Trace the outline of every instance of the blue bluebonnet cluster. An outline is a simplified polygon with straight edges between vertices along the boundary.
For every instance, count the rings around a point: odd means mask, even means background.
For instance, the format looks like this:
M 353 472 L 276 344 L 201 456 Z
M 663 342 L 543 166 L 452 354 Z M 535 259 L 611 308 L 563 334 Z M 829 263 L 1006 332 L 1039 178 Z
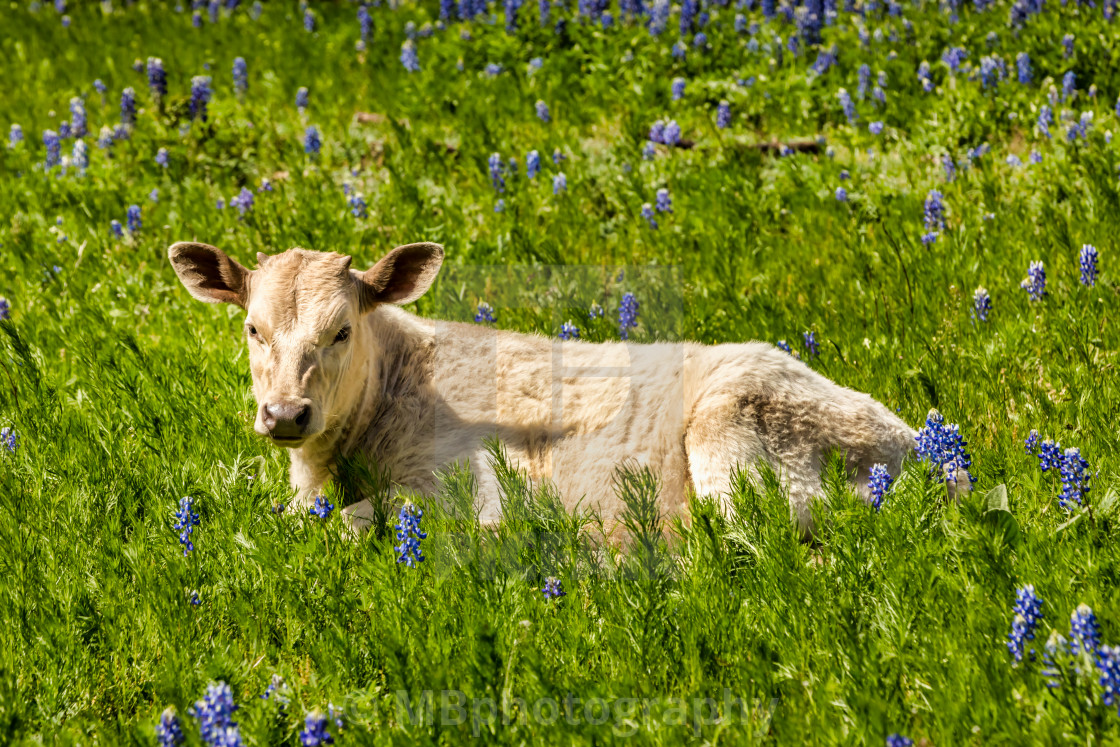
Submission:
M 980 77 L 983 89 L 997 87 L 1006 75 L 1006 65 L 1001 57 L 994 55 L 988 55 L 981 58 L 979 72 Z
M 69 105 L 71 116 L 70 125 L 72 137 L 80 138 L 85 136 L 88 131 L 87 116 L 84 101 L 79 97 L 72 97 Z
M 212 97 L 211 76 L 194 76 L 191 81 L 191 96 L 189 104 L 191 119 L 205 123 L 208 118 L 208 105 Z
M 1029 455 L 1034 454 L 1037 448 L 1040 436 L 1039 431 L 1032 429 L 1025 440 L 1024 444 L 1026 452 Z
M 304 8 L 303 23 L 304 27 L 307 32 L 314 32 L 315 28 L 315 17 L 310 8 Z
M 561 325 L 558 339 L 565 340 L 580 339 L 580 328 L 574 324 L 570 319 Z
M 553 194 L 559 194 L 567 190 L 567 180 L 566 175 L 562 172 L 560 172 L 553 177 Z
M 313 124 L 307 127 L 304 138 L 304 150 L 306 154 L 313 157 L 317 157 L 320 153 L 322 144 L 320 132 L 317 126 Z
M 1090 484 L 1091 475 L 1088 462 L 1082 457 L 1079 448 L 1071 447 L 1064 450 L 1059 469 L 1063 488 L 1059 500 L 1059 506 L 1072 511 L 1075 505 L 1081 506 L 1085 497 L 1090 491 Z
M 641 211 L 641 217 L 647 221 L 647 223 L 651 229 L 657 229 L 659 226 L 658 221 L 656 220 L 654 208 L 650 203 L 646 202 L 642 204 Z
M 1031 83 L 1033 78 L 1033 72 L 1030 58 L 1028 52 L 1019 52 L 1016 57 L 1017 78 L 1019 83 L 1026 85 Z
M 556 577 L 547 577 L 545 584 L 541 591 L 546 599 L 555 599 L 566 595 L 566 592 L 562 589 L 562 585 L 560 579 Z
M 686 82 L 684 78 L 680 77 L 673 78 L 671 85 L 671 98 L 675 101 L 683 98 L 685 90 Z
M 247 63 L 243 57 L 236 57 L 232 64 L 232 76 L 235 90 L 238 95 L 244 95 L 248 89 L 248 76 Z
M 148 80 L 149 90 L 153 98 L 158 101 L 167 94 L 167 84 L 166 73 L 161 59 L 156 57 L 148 57 L 146 65 L 146 71 Z
M 870 123 L 868 128 L 871 135 L 880 135 L 884 127 L 884 123 L 881 121 L 875 121 Z
M 321 519 L 328 519 L 335 507 L 325 495 L 316 495 L 313 506 L 309 508 L 308 513 Z
M 540 158 L 538 150 L 531 150 L 526 157 L 526 176 L 530 179 L 535 179 L 540 170 Z
M 487 302 L 480 302 L 478 305 L 476 314 L 473 320 L 477 323 L 495 323 L 494 310 Z
M 233 712 L 237 710 L 229 685 L 222 681 L 209 685 L 203 698 L 195 703 L 190 710 L 190 715 L 199 722 L 202 741 L 214 747 L 232 747 L 242 744 L 238 725 L 232 718 Z
M 367 205 L 363 197 L 360 193 L 354 192 L 348 198 L 348 204 L 352 215 L 357 218 L 366 218 L 368 215 Z
M 842 202 L 848 202 L 848 193 L 846 189 L 842 186 L 836 188 L 835 193 L 835 200 Z
M 717 117 L 716 124 L 719 129 L 725 129 L 731 124 L 731 113 L 729 101 L 723 100 L 719 103 L 717 110 Z
M 1040 301 L 1046 294 L 1046 275 L 1044 265 L 1042 261 L 1032 261 L 1029 267 L 1027 277 L 1021 281 L 1020 285 L 1029 295 L 1031 301 Z
M 1094 612 L 1088 605 L 1081 603 L 1071 615 L 1070 624 L 1069 651 L 1074 656 L 1078 656 L 1082 651 L 1093 656 L 1101 644 L 1101 635 L 1098 621 Z
M 846 89 L 842 88 L 837 91 L 837 97 L 840 103 L 844 113 L 849 123 L 854 124 L 859 115 L 856 112 L 855 105 Z
M 1051 138 L 1050 126 L 1053 122 L 1053 117 L 1051 107 L 1045 104 L 1040 107 L 1039 115 L 1037 119 L 1037 127 L 1040 133 L 1047 138 Z
M 333 737 L 327 730 L 328 722 L 327 716 L 318 711 L 313 711 L 305 717 L 304 729 L 299 733 L 300 743 L 305 747 L 316 747 L 335 743 Z
M 885 464 L 874 464 L 870 471 L 868 483 L 868 487 L 871 493 L 871 504 L 878 512 L 881 508 L 883 498 L 890 488 L 894 479 L 889 473 Z
M 989 292 L 983 287 L 978 287 L 974 292 L 972 314 L 973 318 L 978 319 L 983 322 L 987 322 L 992 308 L 992 304 Z
M 667 122 L 658 119 L 651 127 L 649 135 L 649 140 L 654 143 L 663 144 L 672 147 L 678 145 L 681 139 L 681 130 L 679 125 L 674 119 Z
M 79 173 L 84 173 L 89 164 L 89 160 L 88 147 L 84 140 L 77 140 L 74 144 L 71 161 L 74 168 L 78 169 Z
M 179 540 L 183 548 L 183 556 L 194 550 L 192 538 L 193 528 L 199 525 L 199 514 L 193 510 L 193 499 L 188 496 L 180 500 L 178 509 L 173 516 L 177 520 L 174 529 L 179 532 Z
M 931 68 L 927 60 L 920 63 L 917 74 L 918 79 L 922 83 L 923 89 L 927 93 L 933 90 L 933 84 L 931 74 Z
M 303 114 L 309 105 L 309 92 L 307 87 L 300 87 L 297 91 L 295 99 L 295 103 L 300 113 Z
M 134 234 L 139 232 L 142 226 L 141 213 L 141 208 L 137 205 L 130 205 L 127 209 L 126 213 L 127 225 L 129 232 Z
M 408 72 L 417 72 L 421 70 L 415 43 L 412 39 L 406 39 L 402 44 L 400 56 L 400 62 Z
M 6 320 L 10 319 L 10 302 L 4 297 L 0 296 L 0 321 Z
M 1077 120 L 1070 122 L 1066 131 L 1067 141 L 1071 143 L 1087 139 L 1093 120 L 1093 113 L 1090 111 L 1084 111 Z
M 536 114 L 540 120 L 546 123 L 550 122 L 551 117 L 549 109 L 546 103 L 542 100 L 538 100 L 535 105 Z
M 410 502 L 402 506 L 395 527 L 397 531 L 396 537 L 400 544 L 394 548 L 398 554 L 397 563 L 405 563 L 409 568 L 424 560 L 420 541 L 426 539 L 427 534 L 420 529 L 420 522 L 425 512 L 417 506 Z
M 1080 263 L 1080 281 L 1083 285 L 1091 287 L 1095 286 L 1098 269 L 1098 250 L 1092 245 L 1086 244 L 1082 246 L 1079 257 Z
M 17 449 L 18 443 L 17 435 L 14 429 L 8 425 L 0 429 L 0 447 L 10 453 L 15 453 Z M 0 312 L 0 320 L 8 318 Z M 0 302 L 5 301 L 1 297 Z M 1 306 L 0 311 L 4 311 Z
M 913 740 L 898 733 L 890 734 L 886 739 L 886 747 L 913 747 Z
M 789 344 L 785 339 L 777 340 L 776 346 L 783 351 L 791 355 L 793 354 L 792 348 Z
M 1105 706 L 1117 706 L 1120 715 L 1120 647 L 1103 645 L 1098 648 L 1096 665 L 1100 673 L 1099 683 L 1103 691 L 1102 699 Z
M 243 187 L 238 195 L 230 199 L 229 204 L 238 209 L 240 215 L 243 216 L 252 210 L 254 203 L 254 194 L 248 189 Z
M 10 128 L 9 135 L 9 141 L 11 146 L 14 147 L 24 141 L 24 135 L 22 127 L 18 124 L 13 123 Z
M 605 312 L 602 306 L 597 302 L 593 302 L 589 308 L 588 315 L 589 322 L 595 319 L 603 317 Z
M 961 47 L 950 47 L 942 54 L 942 60 L 949 68 L 952 73 L 958 73 L 961 65 L 968 56 L 968 51 Z
M 968 476 L 970 483 L 975 483 L 975 478 L 970 471 L 972 460 L 966 449 L 967 444 L 960 435 L 959 426 L 955 424 L 945 424 L 944 416 L 935 409 L 930 409 L 925 423 L 916 436 L 916 450 L 920 458 L 927 460 L 931 463 L 935 475 L 939 481 L 947 480 L 954 483 L 958 478 L 958 473 L 963 470 Z
M 500 154 L 495 152 L 491 154 L 488 160 L 489 173 L 492 187 L 498 192 L 501 193 L 505 191 L 505 178 L 504 176 L 506 165 Z
M 1016 663 L 1021 662 L 1025 652 L 1026 642 L 1035 640 L 1035 633 L 1038 623 L 1043 619 L 1042 608 L 1042 600 L 1037 594 L 1033 585 L 1028 584 L 1018 589 L 1016 593 L 1016 602 L 1013 609 L 1013 619 L 1011 631 L 1008 637 L 1007 646 Z M 1030 653 L 1033 659 L 1034 650 L 1030 649 Z
M 629 331 L 637 327 L 637 319 L 639 312 L 639 303 L 633 293 L 628 292 L 623 295 L 620 303 L 618 313 L 620 338 L 624 340 L 629 339 Z
M 113 234 L 118 238 L 122 238 L 124 234 L 124 229 L 120 221 L 114 219 L 110 221 L 110 228 Z
M 190 590 L 188 601 L 191 606 L 200 606 L 201 602 L 199 595 L 197 590 Z
M 670 193 L 667 188 L 659 188 L 656 193 L 656 208 L 658 212 L 672 212 L 672 202 Z
M 169 161 L 169 155 L 167 149 L 162 147 L 158 149 L 155 159 L 156 164 L 164 168 L 167 168 Z
M 1063 76 L 1062 85 L 1062 100 L 1065 101 L 1073 97 L 1076 92 L 1076 74 L 1071 69 Z
M 176 747 L 184 742 L 185 738 L 180 721 L 173 707 L 169 707 L 162 712 L 155 729 L 158 743 L 162 747 Z
M 945 212 L 942 193 L 935 189 L 929 192 L 924 204 L 924 224 L 927 232 L 922 238 L 923 243 L 929 244 L 937 240 L 940 231 L 946 227 Z
M 45 164 L 48 169 L 53 168 L 61 163 L 61 139 L 57 132 L 48 129 L 43 132 L 43 140 L 46 150 L 46 160 Z
M 808 357 L 811 359 L 819 357 L 819 345 L 816 339 L 815 332 L 808 330 L 802 333 L 803 341 Z
M 279 674 L 273 674 L 265 691 L 259 697 L 264 700 L 273 700 L 281 705 L 281 707 L 285 707 L 289 704 L 290 700 L 284 693 L 288 690 L 284 680 Z

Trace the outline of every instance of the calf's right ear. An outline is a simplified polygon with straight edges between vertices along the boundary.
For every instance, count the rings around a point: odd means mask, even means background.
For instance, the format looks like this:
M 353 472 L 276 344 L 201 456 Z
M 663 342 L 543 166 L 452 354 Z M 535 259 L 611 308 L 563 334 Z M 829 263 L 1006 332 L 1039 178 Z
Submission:
M 221 302 L 234 304 L 243 308 L 247 307 L 251 272 L 213 246 L 194 242 L 179 242 L 172 245 L 167 252 L 178 278 L 192 296 L 201 301 L 211 303 Z

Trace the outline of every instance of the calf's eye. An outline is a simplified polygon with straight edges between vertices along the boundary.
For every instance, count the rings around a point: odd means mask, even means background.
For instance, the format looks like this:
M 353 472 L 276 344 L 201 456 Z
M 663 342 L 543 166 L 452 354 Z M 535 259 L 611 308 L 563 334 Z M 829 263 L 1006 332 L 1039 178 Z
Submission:
M 258 335 L 258 331 L 254 325 L 249 325 L 247 329 L 248 329 L 248 335 L 253 338 L 256 338 Z
M 350 327 L 343 327 L 339 331 L 334 339 L 334 343 L 340 343 L 344 342 L 349 339 L 351 331 Z

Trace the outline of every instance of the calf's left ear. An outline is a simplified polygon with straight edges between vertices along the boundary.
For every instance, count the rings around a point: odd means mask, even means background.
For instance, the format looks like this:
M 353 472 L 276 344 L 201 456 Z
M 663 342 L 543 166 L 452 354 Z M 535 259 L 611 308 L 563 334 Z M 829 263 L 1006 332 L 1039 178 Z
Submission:
M 444 253 L 441 245 L 424 242 L 405 245 L 395 248 L 368 270 L 364 272 L 351 271 L 359 285 L 361 311 L 368 311 L 381 303 L 406 304 L 416 300 L 430 288 L 442 264 Z
M 190 294 L 198 300 L 210 303 L 225 302 L 245 308 L 248 303 L 250 271 L 218 249 L 206 244 L 191 242 L 178 242 L 169 248 L 168 255 L 177 275 Z

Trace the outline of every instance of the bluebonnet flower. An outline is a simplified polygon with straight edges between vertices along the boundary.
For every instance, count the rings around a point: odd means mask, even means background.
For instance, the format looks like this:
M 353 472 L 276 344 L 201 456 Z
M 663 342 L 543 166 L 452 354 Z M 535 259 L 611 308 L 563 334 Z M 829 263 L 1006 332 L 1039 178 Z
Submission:
M 149 195 L 149 199 L 153 202 L 159 202 L 159 192 L 158 188 L 153 188 Z
M 728 127 L 731 121 L 731 114 L 729 102 L 725 100 L 721 100 L 718 106 L 716 123 L 718 129 L 724 129 Z
M 1028 292 L 1031 301 L 1040 301 L 1046 294 L 1046 275 L 1044 265 L 1042 261 L 1032 261 L 1030 264 L 1027 277 L 1021 281 L 1020 286 Z
M 173 707 L 169 707 L 162 712 L 155 730 L 159 747 L 175 747 L 183 743 L 185 738 L 180 721 Z
M 703 32 L 698 32 L 694 37 L 693 42 L 693 46 L 696 48 L 701 49 L 706 46 L 708 40 L 706 34 Z
M 1067 141 L 1073 143 L 1079 139 L 1086 139 L 1092 124 L 1092 111 L 1084 111 L 1077 121 L 1070 124 L 1067 130 Z
M 528 70 L 530 74 L 536 71 L 541 69 L 543 66 L 543 59 L 540 57 L 534 57 L 529 61 L 528 66 Z
M 166 148 L 159 148 L 155 157 L 155 162 L 160 166 L 167 169 L 169 157 L 168 152 Z
M 137 205 L 132 205 L 128 207 L 126 216 L 128 229 L 130 233 L 138 233 L 142 226 L 141 215 L 141 208 Z
M 559 334 L 559 339 L 565 340 L 580 339 L 580 329 L 569 320 L 562 324 Z
M 734 22 L 734 29 L 736 33 L 744 33 L 747 28 L 747 18 L 741 13 L 735 15 Z
M 651 35 L 657 36 L 664 32 L 667 26 L 671 9 L 670 4 L 670 0 L 653 0 L 652 4 L 647 28 Z
M 837 97 L 841 104 L 844 113 L 850 124 L 853 124 L 858 117 L 852 100 L 846 89 L 840 88 L 837 93 Z
M 227 747 L 241 744 L 238 724 L 232 720 L 232 714 L 239 707 L 234 704 L 231 690 L 223 680 L 208 686 L 205 696 L 191 707 L 190 713 L 199 723 L 202 740 L 209 745 Z
M 22 128 L 19 124 L 12 124 L 10 128 L 9 139 L 11 146 L 15 146 L 24 140 L 24 134 Z
M 72 97 L 69 104 L 71 116 L 71 132 L 73 136 L 79 138 L 84 137 L 87 133 L 87 118 L 85 106 L 83 100 L 79 97 Z
M 1064 57 L 1068 58 L 1073 55 L 1075 38 L 1073 34 L 1066 33 L 1061 41 L 1064 48 Z
M 190 110 L 191 120 L 199 120 L 205 123 L 208 118 L 208 104 L 212 96 L 211 83 L 212 80 L 210 76 L 194 76 L 191 81 L 191 89 Z
M 793 354 L 791 347 L 786 340 L 782 339 L 777 341 L 776 346 L 780 349 L 789 354 Z
M 964 470 L 973 484 L 975 479 L 969 469 L 971 465 L 971 457 L 966 450 L 967 443 L 963 441 L 959 431 L 959 426 L 955 424 L 945 424 L 943 416 L 935 409 L 930 409 L 925 424 L 918 432 L 916 439 L 916 450 L 920 458 L 930 461 L 939 480 L 956 481 L 958 472 Z
M 555 599 L 566 595 L 566 591 L 563 591 L 561 581 L 556 577 L 548 577 L 543 588 L 541 589 L 542 593 L 546 599 Z
M 200 606 L 201 602 L 199 595 L 197 590 L 191 590 L 189 598 L 189 604 L 192 606 Z
M 1099 625 L 1095 614 L 1089 606 L 1081 603 L 1071 615 L 1071 623 L 1069 649 L 1072 655 L 1077 656 L 1083 651 L 1089 654 L 1095 654 L 1100 646 L 1101 642 Z
M 1018 82 L 1025 85 L 1031 83 L 1033 78 L 1033 74 L 1030 57 L 1027 52 L 1019 52 L 1016 57 L 1016 61 Z
M 1076 74 L 1071 70 L 1066 73 L 1063 77 L 1062 86 L 1062 100 L 1065 101 L 1072 97 L 1076 91 Z
M 400 61 L 406 70 L 410 72 L 419 72 L 420 66 L 415 43 L 410 39 L 406 39 L 401 48 Z
M 321 519 L 328 519 L 335 507 L 333 503 L 329 502 L 328 498 L 322 495 L 315 496 L 314 505 L 308 511 L 309 515 L 316 516 Z
M 335 743 L 333 737 L 327 730 L 328 720 L 320 711 L 313 711 L 306 716 L 304 730 L 299 733 L 300 743 L 305 747 L 316 747 Z
M 264 693 L 260 695 L 261 699 L 268 700 L 273 699 L 283 707 L 288 705 L 291 700 L 281 693 L 282 690 L 288 690 L 283 678 L 278 674 L 273 674 L 269 683 Z
M 70 124 L 68 121 L 62 121 L 59 125 L 58 136 L 59 134 L 60 139 L 69 139 L 72 134 Z
M 1086 244 L 1082 246 L 1080 253 L 1080 267 L 1081 273 L 1080 280 L 1083 285 L 1093 287 L 1095 283 L 1098 272 L 1098 250 L 1092 245 Z
M 542 100 L 538 100 L 535 105 L 536 113 L 539 119 L 547 123 L 550 121 L 550 113 L 547 104 Z
M 653 140 L 647 140 L 643 146 L 642 153 L 643 160 L 653 160 L 656 155 L 656 147 Z
M 815 332 L 811 331 L 805 331 L 803 334 L 803 342 L 810 358 L 815 358 L 819 357 L 819 345 L 816 339 Z
M 959 72 L 961 63 L 968 57 L 968 51 L 961 47 L 951 47 L 944 52 L 942 56 L 942 60 L 950 69 L 953 74 Z
M 890 488 L 893 482 L 893 478 L 888 472 L 885 464 L 874 464 L 870 471 L 868 484 L 871 494 L 871 504 L 878 512 L 881 508 L 883 497 Z
M 933 83 L 931 77 L 931 67 L 927 61 L 921 61 L 917 74 L 918 79 L 921 81 L 924 91 L 928 93 L 933 90 Z
M 641 206 L 641 217 L 645 219 L 651 229 L 658 229 L 658 223 L 656 219 L 653 207 L 650 203 L 646 202 Z
M 886 747 L 913 747 L 913 740 L 898 733 L 895 733 L 888 736 L 886 740 Z
M 193 528 L 199 524 L 199 514 L 193 510 L 193 499 L 188 496 L 182 498 L 179 503 L 179 509 L 173 514 L 177 521 L 173 528 L 180 532 L 179 539 L 184 548 L 183 552 L 184 556 L 194 549 L 192 540 Z
M 1039 431 L 1032 429 L 1025 440 L 1024 444 L 1025 450 L 1028 455 L 1034 455 L 1037 448 L 1040 436 Z
M 119 238 L 123 237 L 124 232 L 121 222 L 115 219 L 114 219 L 110 221 L 110 226 L 111 230 L 115 236 Z
M 93 86 L 98 93 L 104 95 L 107 90 L 107 88 L 103 81 L 99 79 L 94 79 Z
M 553 190 L 555 196 L 567 190 L 567 180 L 566 176 L 562 171 L 554 176 L 553 181 Z
M 208 8 L 211 23 L 215 24 L 219 21 L 220 5 L 220 0 L 210 0 Z
M 684 41 L 678 41 L 671 47 L 671 53 L 674 58 L 679 59 L 684 59 L 687 54 L 687 48 L 683 42 Z
M 229 204 L 237 209 L 242 217 L 253 209 L 254 201 L 254 194 L 248 189 L 243 187 L 238 195 L 230 199 Z
M 224 209 L 225 205 L 225 203 L 223 199 L 219 198 L 216 201 L 216 209 L 220 210 Z
M 1044 647 L 1043 660 L 1044 667 L 1041 672 L 1047 678 L 1046 687 L 1051 689 L 1058 688 L 1064 676 L 1064 668 L 1060 662 L 1068 650 L 1068 642 L 1057 631 L 1053 630 Z
M 936 238 L 936 231 L 943 230 L 946 226 L 944 214 L 944 205 L 942 200 L 943 196 L 941 192 L 935 189 L 929 192 L 924 204 L 924 222 L 927 232 L 934 235 L 934 241 Z M 923 236 L 923 243 L 929 243 L 925 239 Z
M 427 534 L 420 529 L 420 522 L 423 516 L 423 511 L 413 503 L 409 502 L 402 506 L 396 526 L 397 532 L 396 537 L 401 544 L 394 548 L 398 553 L 397 564 L 404 563 L 409 567 L 414 567 L 415 563 L 423 562 L 424 559 L 420 545 L 420 541 L 426 539 Z
M 1062 464 L 1062 452 L 1061 445 L 1049 439 L 1045 439 L 1040 445 L 1037 455 L 1039 459 L 1041 471 L 1044 473 L 1052 469 L 1060 469 Z
M 1053 121 L 1053 117 L 1051 109 L 1048 105 L 1041 106 L 1037 122 L 1037 126 L 1039 130 L 1045 137 L 1050 138 L 1051 134 L 1049 128 Z
M 857 98 L 862 100 L 866 97 L 868 89 L 870 85 L 871 72 L 870 67 L 866 64 L 861 64 L 858 70 Z
M 313 32 L 315 29 L 315 17 L 309 7 L 304 10 L 303 23 L 304 27 L 307 32 Z
M 662 142 L 668 146 L 675 146 L 680 143 L 681 135 L 681 128 L 675 120 L 671 120 L 665 124 L 663 138 Z
M 305 87 L 300 87 L 297 91 L 295 101 L 297 108 L 302 115 L 309 105 L 309 90 Z
M 495 319 L 492 306 L 485 302 L 480 302 L 477 308 L 477 312 L 473 320 L 477 323 L 494 323 Z
M 316 125 L 312 124 L 306 130 L 304 140 L 304 147 L 305 153 L 313 157 L 317 157 L 320 153 L 322 143 L 320 132 Z
M 58 133 L 52 130 L 45 130 L 43 134 L 43 141 L 47 151 L 46 160 L 46 167 L 49 169 L 61 163 L 61 142 Z
M 158 101 L 167 94 L 167 86 L 166 73 L 161 59 L 156 57 L 149 57 L 147 60 L 146 69 L 150 91 L 153 97 Z
M 517 13 L 521 4 L 521 0 L 504 0 L 505 18 L 506 18 L 505 29 L 508 34 L 516 34 L 517 28 Z
M 1016 168 L 1022 166 L 1022 162 L 1020 158 L 1015 154 L 1007 155 L 1006 162 L 1008 165 Z
M 835 195 L 835 199 L 840 202 L 848 202 L 848 193 L 846 189 L 842 186 L 836 188 Z
M 1009 651 L 1016 662 L 1022 661 L 1026 642 L 1034 640 L 1036 627 L 1043 617 L 1041 608 L 1042 600 L 1036 593 L 1033 585 L 1026 585 L 1016 591 L 1016 602 L 1013 609 L 1013 621 L 1007 644 Z M 1034 649 L 1029 652 L 1034 655 Z
M 869 124 L 869 132 L 873 135 L 879 135 L 882 131 L 885 124 L 881 121 L 876 121 Z
M 593 302 L 589 308 L 588 315 L 589 322 L 597 318 L 602 318 L 604 314 L 604 308 L 597 302 Z
M 810 69 L 815 75 L 824 75 L 832 67 L 837 63 L 836 50 L 835 44 L 831 48 L 820 50 L 815 60 Z M 795 37 L 790 38 L 791 45 L 795 41 Z M 857 95 L 859 95 L 858 88 Z
M 367 205 L 363 196 L 359 193 L 355 192 L 349 196 L 348 203 L 352 215 L 357 218 L 366 218 L 368 215 Z
M 987 290 L 983 287 L 979 287 L 974 291 L 972 317 L 984 322 L 988 321 L 988 317 L 992 307 L 991 299 Z
M 121 123 L 126 129 L 130 129 L 135 123 L 136 111 L 136 106 L 135 93 L 133 88 L 127 86 L 122 92 L 120 103 L 120 115 Z
M 367 8 L 363 5 L 358 8 L 357 15 L 357 19 L 359 23 L 360 36 L 362 41 L 368 42 L 372 31 L 372 18 Z M 444 4 L 441 0 L 441 10 L 440 17 L 444 20 L 450 20 L 450 13 L 445 11 Z
M 489 172 L 492 185 L 497 192 L 501 193 L 505 191 L 505 180 L 504 176 L 505 166 L 504 162 L 500 154 L 495 152 L 491 154 L 488 160 Z
M 649 133 L 649 140 L 654 143 L 665 143 L 665 122 L 661 120 L 657 120 L 651 125 Z
M 624 294 L 619 306 L 619 312 L 618 312 L 620 336 L 623 340 L 629 339 L 629 330 L 637 327 L 637 319 L 639 312 L 639 303 L 633 293 L 628 292 Z
M 75 167 L 82 173 L 88 168 L 89 160 L 88 148 L 86 144 L 83 140 L 77 140 L 74 145 L 73 149 L 72 162 Z
M 0 447 L 4 448 L 10 453 L 15 453 L 18 445 L 18 439 L 14 429 L 6 426 L 0 429 Z M 5 299 L 0 298 L 0 320 L 8 319 L 7 303 Z
M 1042 162 L 1043 158 L 1041 154 L 1036 150 L 1032 150 L 1032 151 L 1029 157 L 1029 162 L 1032 164 L 1037 164 Z
M 656 193 L 656 208 L 658 212 L 672 212 L 672 203 L 671 196 L 667 188 L 659 188 Z
M 671 94 L 672 100 L 680 100 L 684 94 L 686 83 L 685 79 L 681 77 L 675 77 L 671 84 Z
M 240 96 L 244 95 L 247 91 L 248 87 L 248 74 L 246 60 L 242 57 L 236 57 L 233 62 L 232 67 L 232 74 L 235 91 Z
M 980 76 L 983 88 L 996 87 L 1000 83 L 1005 76 L 1006 68 L 1001 57 L 990 55 L 981 58 L 980 63 Z
M 1079 506 L 1083 504 L 1083 499 L 1090 490 L 1089 482 L 1091 478 L 1088 462 L 1082 458 L 1079 448 L 1072 447 L 1065 450 L 1062 456 L 1059 468 L 1063 487 L 1062 493 L 1059 499 L 1059 505 L 1068 510 L 1073 510 L 1075 503 Z
M 840 181 L 846 181 L 850 179 L 850 172 L 846 169 L 841 169 L 839 176 Z
M 1103 689 L 1102 699 L 1105 706 L 1120 706 L 1120 647 L 1112 647 L 1103 645 L 1098 648 L 1096 665 L 1100 673 L 1099 683 Z
M 503 67 L 500 64 L 491 62 L 486 65 L 484 69 L 484 73 L 489 76 L 492 77 L 498 76 L 503 71 Z
M 682 37 L 687 36 L 691 31 L 698 8 L 699 3 L 695 0 L 682 0 L 680 9 L 679 30 Z

